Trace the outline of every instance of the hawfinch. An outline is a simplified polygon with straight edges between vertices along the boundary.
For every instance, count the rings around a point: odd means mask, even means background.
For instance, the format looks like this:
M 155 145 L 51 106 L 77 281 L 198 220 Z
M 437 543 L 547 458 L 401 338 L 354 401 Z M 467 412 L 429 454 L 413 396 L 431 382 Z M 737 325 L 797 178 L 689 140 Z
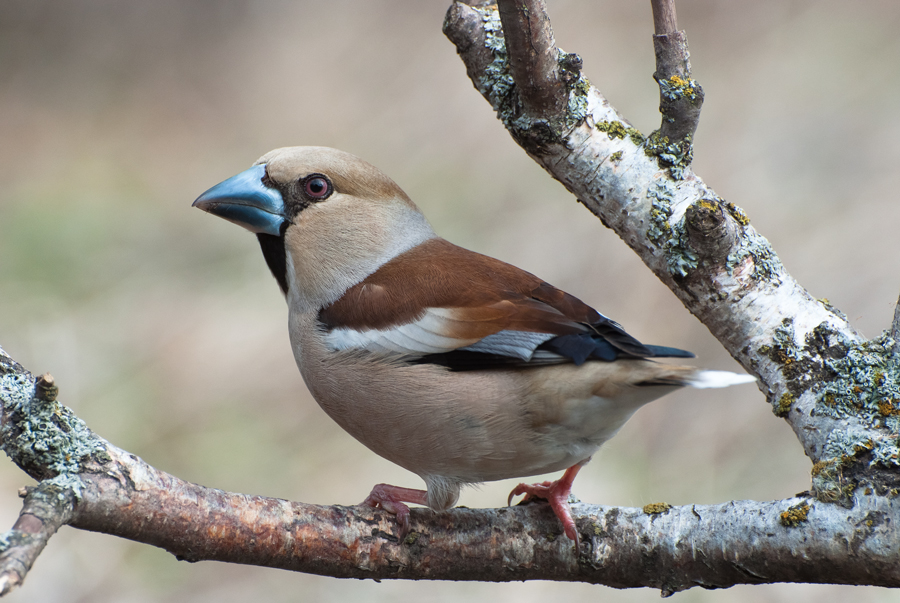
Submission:
M 285 296 L 289 310 L 289 333 L 295 359 L 307 386 L 323 410 L 343 428 L 372 451 L 422 477 L 426 491 L 379 484 L 362 504 L 393 512 L 404 533 L 408 528 L 409 502 L 444 511 L 457 503 L 461 485 L 566 470 L 560 480 L 516 487 L 511 494 L 548 500 L 570 539 L 579 542 L 568 499 L 574 476 L 602 444 L 614 435 L 640 406 L 684 386 L 717 387 L 755 381 L 752 376 L 660 363 L 655 358 L 694 356 L 683 350 L 640 343 L 616 323 L 574 297 L 516 267 L 457 246 L 437 236 L 419 209 L 399 186 L 373 166 L 345 152 L 323 147 L 293 147 L 269 151 L 249 169 L 205 191 L 192 205 L 255 232 L 266 261 Z

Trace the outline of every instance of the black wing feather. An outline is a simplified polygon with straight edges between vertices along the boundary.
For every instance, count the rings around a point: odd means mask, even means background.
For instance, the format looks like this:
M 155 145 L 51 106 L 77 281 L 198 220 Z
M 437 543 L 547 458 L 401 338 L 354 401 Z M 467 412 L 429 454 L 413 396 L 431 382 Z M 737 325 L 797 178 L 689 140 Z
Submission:
M 591 330 L 584 333 L 561 335 L 547 341 L 537 347 L 536 351 L 550 352 L 554 355 L 540 355 L 528 361 L 516 357 L 462 350 L 424 355 L 410 361 L 417 364 L 427 363 L 445 366 L 454 371 L 485 370 L 500 368 L 529 368 L 570 362 L 579 366 L 588 361 L 601 361 L 610 362 L 619 359 L 633 359 L 667 357 L 691 358 L 695 355 L 688 351 L 670 347 L 642 344 L 615 322 L 603 317 L 599 322 L 589 325 Z

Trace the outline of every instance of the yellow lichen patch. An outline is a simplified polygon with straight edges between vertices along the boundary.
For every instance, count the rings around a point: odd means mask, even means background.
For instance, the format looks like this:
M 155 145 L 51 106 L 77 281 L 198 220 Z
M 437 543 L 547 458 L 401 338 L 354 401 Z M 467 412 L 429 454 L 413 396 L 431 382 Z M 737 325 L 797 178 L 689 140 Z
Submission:
M 739 207 L 729 202 L 725 202 L 725 206 L 734 219 L 742 226 L 746 226 L 750 224 L 750 219 L 743 210 Z
M 835 461 L 831 459 L 827 460 L 815 462 L 811 470 L 811 475 L 814 477 L 824 473 L 829 475 L 830 469 L 835 463 Z
M 795 396 L 789 392 L 785 392 L 780 398 L 774 410 L 774 415 L 781 417 L 787 416 L 793 404 L 796 400 L 796 396 Z
M 786 527 L 797 527 L 802 523 L 808 521 L 808 515 L 811 507 L 805 502 L 798 505 L 792 506 L 780 514 L 780 520 L 782 525 Z
M 885 398 L 878 401 L 877 406 L 880 413 L 885 416 L 900 415 L 900 408 L 897 407 L 900 400 Z
M 696 204 L 701 208 L 710 211 L 715 211 L 718 206 L 714 201 L 706 199 L 702 199 Z
M 627 132 L 624 124 L 618 121 L 601 121 L 596 123 L 596 128 L 601 131 L 606 132 L 609 138 L 611 139 L 615 138 L 622 139 L 626 136 Z
M 660 502 L 658 503 L 651 503 L 644 506 L 642 510 L 645 514 L 650 515 L 663 514 L 667 512 L 673 507 L 669 504 L 664 502 Z
M 416 543 L 419 538 L 420 534 L 414 531 L 408 534 L 404 540 L 405 545 L 412 545 Z

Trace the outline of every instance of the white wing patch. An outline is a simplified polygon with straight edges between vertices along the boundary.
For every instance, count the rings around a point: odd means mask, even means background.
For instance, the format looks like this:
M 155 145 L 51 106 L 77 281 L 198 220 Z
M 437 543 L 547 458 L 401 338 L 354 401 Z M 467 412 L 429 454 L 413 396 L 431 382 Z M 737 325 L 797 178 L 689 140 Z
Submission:
M 530 360 L 536 348 L 546 341 L 553 338 L 555 334 L 505 330 L 480 338 L 453 337 L 446 333 L 460 332 L 459 325 L 460 319 L 456 318 L 453 308 L 429 308 L 420 320 L 387 329 L 376 329 L 360 330 L 342 327 L 335 327 L 325 335 L 326 342 L 334 351 L 355 349 L 381 353 L 394 353 L 406 355 L 420 355 L 442 353 L 459 350 L 487 353 L 519 358 L 526 361 Z
M 450 323 L 454 321 L 451 309 L 437 308 L 429 308 L 420 320 L 387 329 L 374 329 L 362 330 L 340 327 L 332 329 L 326 336 L 326 343 L 334 350 L 357 349 L 385 353 L 397 353 L 407 355 L 419 355 L 448 352 L 477 342 L 478 338 L 464 339 L 445 335 L 449 330 Z

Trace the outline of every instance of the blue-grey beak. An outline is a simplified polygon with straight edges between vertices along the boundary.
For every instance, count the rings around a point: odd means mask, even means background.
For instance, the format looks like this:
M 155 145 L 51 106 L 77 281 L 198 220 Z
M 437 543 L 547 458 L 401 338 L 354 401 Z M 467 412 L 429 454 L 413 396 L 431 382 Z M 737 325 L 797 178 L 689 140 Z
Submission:
M 280 191 L 263 185 L 262 180 L 265 175 L 265 164 L 255 166 L 212 187 L 197 198 L 191 205 L 241 226 L 254 233 L 262 233 L 280 236 L 282 225 L 286 221 L 284 201 Z

